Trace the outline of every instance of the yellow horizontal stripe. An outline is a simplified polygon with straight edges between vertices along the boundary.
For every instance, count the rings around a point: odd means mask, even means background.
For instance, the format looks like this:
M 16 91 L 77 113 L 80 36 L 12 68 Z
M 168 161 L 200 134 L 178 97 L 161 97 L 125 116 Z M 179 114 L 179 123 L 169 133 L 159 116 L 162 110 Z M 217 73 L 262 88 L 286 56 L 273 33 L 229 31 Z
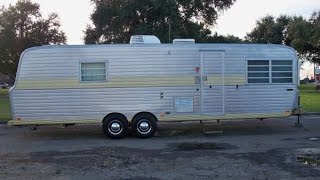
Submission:
M 246 77 L 242 74 L 234 75 L 236 74 L 226 74 L 224 80 L 224 85 L 242 85 L 246 84 Z M 207 76 L 207 81 L 204 81 L 204 84 L 209 85 L 221 85 L 223 84 L 223 80 L 221 75 L 211 75 Z
M 159 86 L 183 86 L 194 85 L 194 76 L 171 76 L 147 77 L 149 76 L 139 77 L 135 76 L 133 77 L 111 77 L 108 82 L 80 82 L 80 80 L 76 78 L 62 79 L 55 79 L 33 80 L 19 79 L 17 85 L 16 89 L 40 89 L 61 88 L 79 88 L 102 87 L 141 87 L 154 86 L 152 87 Z
M 73 87 L 77 85 L 78 83 L 76 79 L 68 78 L 70 79 L 54 79 L 38 80 L 34 80 L 18 79 L 16 86 L 16 89 L 39 89 L 58 88 L 62 88 Z
M 207 115 L 174 115 L 158 116 L 158 120 L 161 122 L 176 121 L 197 121 L 204 120 L 202 121 L 217 120 L 228 120 L 245 119 L 249 119 L 270 118 L 282 118 L 287 117 L 291 115 L 291 113 L 287 112 L 289 113 L 282 113 L 260 114 L 227 114 L 223 116 Z M 8 126 L 30 125 L 48 125 L 67 124 L 91 124 L 100 123 L 103 121 L 100 119 L 85 119 L 81 120 L 77 119 L 78 120 L 12 120 L 7 123 Z M 130 119 L 132 118 L 127 118 Z
M 148 76 L 144 76 L 140 77 L 136 76 L 131 77 L 127 77 L 113 76 L 115 77 L 110 77 L 108 82 L 82 82 L 77 78 L 57 79 L 59 78 L 31 80 L 25 79 L 18 79 L 16 89 L 40 89 L 63 88 L 78 88 L 111 87 L 117 88 L 128 87 L 146 87 L 177 86 L 190 86 L 195 85 L 195 76 L 153 76 L 155 77 Z M 225 75 L 225 85 L 245 85 L 245 77 L 238 75 Z M 208 76 L 208 80 L 204 82 L 204 84 L 211 85 L 222 85 L 222 81 L 220 77 L 213 75 Z
M 100 123 L 103 121 L 100 119 L 93 119 L 89 120 L 12 120 L 7 123 L 8 126 L 12 126 L 29 125 L 50 125 L 67 124 L 91 124 Z
M 213 115 L 167 115 L 163 117 L 160 118 L 161 121 L 188 121 L 213 120 L 223 120 L 242 119 L 251 119 L 270 118 L 282 118 L 287 117 L 291 115 L 291 113 L 272 113 L 268 114 L 229 114 L 217 116 Z

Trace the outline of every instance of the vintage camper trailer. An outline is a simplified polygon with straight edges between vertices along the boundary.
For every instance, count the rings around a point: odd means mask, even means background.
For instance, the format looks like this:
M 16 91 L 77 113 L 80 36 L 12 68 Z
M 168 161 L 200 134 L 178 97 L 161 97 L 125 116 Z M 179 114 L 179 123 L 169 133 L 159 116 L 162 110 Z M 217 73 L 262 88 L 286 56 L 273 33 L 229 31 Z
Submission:
M 231 119 L 285 117 L 290 116 L 298 106 L 298 61 L 294 50 L 286 46 L 267 44 L 197 44 L 192 40 L 175 40 L 173 44 L 161 44 L 155 36 L 133 36 L 130 44 L 45 46 L 28 49 L 21 56 L 15 84 L 10 90 L 10 96 L 13 119 L 8 125 L 40 125 L 90 123 L 102 123 L 105 134 L 113 138 L 119 138 L 125 136 L 130 125 L 138 137 L 151 137 L 156 130 L 158 121 L 198 121 Z

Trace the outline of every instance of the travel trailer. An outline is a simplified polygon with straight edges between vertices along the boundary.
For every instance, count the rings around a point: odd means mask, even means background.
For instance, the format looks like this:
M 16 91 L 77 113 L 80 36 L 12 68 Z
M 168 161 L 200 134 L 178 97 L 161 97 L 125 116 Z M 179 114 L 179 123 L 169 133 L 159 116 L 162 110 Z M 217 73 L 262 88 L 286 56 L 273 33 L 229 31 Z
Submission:
M 17 73 L 15 85 L 10 89 L 10 97 L 13 120 L 7 124 L 12 125 L 37 125 L 101 123 L 105 134 L 112 138 L 120 138 L 126 135 L 130 126 L 137 136 L 142 138 L 151 137 L 157 129 L 157 122 L 184 121 L 202 121 L 242 119 L 262 119 L 276 117 L 287 117 L 293 114 L 298 107 L 298 96 L 299 67 L 296 52 L 292 49 L 283 45 L 261 44 L 199 44 L 190 39 L 176 39 L 173 44 L 161 44 L 157 37 L 140 35 L 131 37 L 130 44 L 85 45 L 44 46 L 27 49 L 21 56 Z

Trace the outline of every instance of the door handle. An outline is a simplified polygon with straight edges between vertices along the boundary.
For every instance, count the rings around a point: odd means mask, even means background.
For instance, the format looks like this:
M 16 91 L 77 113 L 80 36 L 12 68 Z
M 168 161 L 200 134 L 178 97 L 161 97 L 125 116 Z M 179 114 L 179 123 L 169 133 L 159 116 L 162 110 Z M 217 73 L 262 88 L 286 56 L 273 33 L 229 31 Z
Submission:
M 194 78 L 195 84 L 201 84 L 200 80 L 200 76 L 195 76 Z
M 208 80 L 207 76 L 203 76 L 202 79 L 203 81 L 207 81 Z

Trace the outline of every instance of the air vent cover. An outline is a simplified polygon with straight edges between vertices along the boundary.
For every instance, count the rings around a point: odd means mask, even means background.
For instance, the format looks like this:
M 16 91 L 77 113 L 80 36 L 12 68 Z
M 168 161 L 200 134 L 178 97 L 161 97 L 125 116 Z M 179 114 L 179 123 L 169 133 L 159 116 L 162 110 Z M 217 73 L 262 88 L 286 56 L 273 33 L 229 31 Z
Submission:
M 173 42 L 173 44 L 194 44 L 195 43 L 195 39 L 174 39 Z
M 153 35 L 133 35 L 135 36 L 131 36 L 130 43 L 131 44 L 161 44 L 160 40 L 155 36 Z

